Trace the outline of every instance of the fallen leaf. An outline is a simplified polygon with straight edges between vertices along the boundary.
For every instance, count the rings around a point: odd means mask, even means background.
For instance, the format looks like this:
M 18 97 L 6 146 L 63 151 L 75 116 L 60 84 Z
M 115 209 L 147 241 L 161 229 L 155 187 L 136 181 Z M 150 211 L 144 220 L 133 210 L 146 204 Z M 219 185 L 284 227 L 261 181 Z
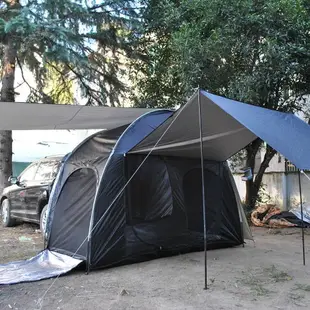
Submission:
M 124 289 L 123 289 L 120 294 L 122 296 L 129 295 L 129 293 Z

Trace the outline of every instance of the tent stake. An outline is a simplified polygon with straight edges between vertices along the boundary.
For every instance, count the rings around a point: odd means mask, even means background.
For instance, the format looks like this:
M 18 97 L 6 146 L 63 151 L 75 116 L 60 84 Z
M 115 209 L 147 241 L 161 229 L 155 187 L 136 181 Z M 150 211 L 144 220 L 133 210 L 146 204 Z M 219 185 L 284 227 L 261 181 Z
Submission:
M 300 199 L 301 211 L 302 229 L 302 242 L 303 260 L 303 265 L 305 265 L 305 248 L 304 231 L 304 224 L 303 207 L 302 193 L 301 178 L 301 173 L 299 168 L 298 171 L 299 187 Z
M 202 118 L 201 107 L 200 92 L 200 88 L 198 88 L 198 101 L 199 119 L 200 139 L 200 145 L 201 165 L 201 171 L 202 191 L 202 200 L 203 216 L 204 236 L 204 263 L 205 271 L 204 269 L 205 277 L 205 283 L 204 290 L 208 289 L 207 284 L 207 231 L 206 214 L 206 210 L 205 189 L 204 168 L 204 162 L 203 141 L 203 137 Z

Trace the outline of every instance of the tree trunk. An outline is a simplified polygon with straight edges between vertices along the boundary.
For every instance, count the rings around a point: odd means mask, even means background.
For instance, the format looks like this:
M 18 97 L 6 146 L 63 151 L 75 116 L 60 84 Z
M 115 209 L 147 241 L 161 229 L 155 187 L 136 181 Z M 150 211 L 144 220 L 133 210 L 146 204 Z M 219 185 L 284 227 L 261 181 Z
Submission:
M 17 48 L 14 42 L 14 37 L 13 39 L 11 36 L 6 39 L 4 46 L 4 55 L 2 61 L 2 66 L 3 70 L 2 77 L 1 101 L 8 102 L 14 102 L 15 100 L 14 84 L 15 78 L 15 68 L 17 53 Z M 0 131 L 0 193 L 2 193 L 4 187 L 8 186 L 9 183 L 8 180 L 12 173 L 12 131 Z M 12 6 L 16 6 L 16 1 L 12 1 Z
M 262 162 L 254 179 L 247 181 L 246 186 L 246 204 L 249 209 L 254 209 L 259 196 L 259 192 L 261 185 L 263 176 L 265 172 L 268 167 L 271 160 L 276 153 L 276 151 L 268 145 L 266 151 L 264 158 Z M 255 162 L 255 158 L 258 151 L 261 143 L 257 146 L 254 141 L 252 146 L 249 147 L 249 150 L 247 147 L 247 162 L 254 173 Z M 252 162 L 254 157 L 254 163 Z
M 8 181 L 9 177 L 12 173 L 12 136 L 11 131 L 0 131 L 0 192 L 2 193 L 4 188 L 9 185 Z
M 247 167 L 251 168 L 253 175 L 254 173 L 256 156 L 259 150 L 262 143 L 262 139 L 256 139 L 256 140 L 246 147 L 246 167 Z M 250 207 L 253 203 L 253 190 L 254 180 L 252 179 L 253 180 L 248 180 L 246 183 L 246 192 L 245 203 L 247 207 Z
M 266 151 L 263 161 L 260 166 L 257 174 L 254 181 L 252 191 L 252 205 L 249 206 L 253 209 L 254 208 L 256 203 L 259 196 L 259 192 L 261 185 L 263 176 L 267 168 L 269 167 L 269 163 L 276 153 L 276 151 L 268 145 Z

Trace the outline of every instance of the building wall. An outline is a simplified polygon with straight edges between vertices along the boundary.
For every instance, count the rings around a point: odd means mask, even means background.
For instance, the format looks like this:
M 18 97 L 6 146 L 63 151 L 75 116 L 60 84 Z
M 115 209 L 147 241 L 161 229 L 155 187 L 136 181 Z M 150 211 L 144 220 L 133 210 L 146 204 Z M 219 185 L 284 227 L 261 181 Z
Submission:
M 284 176 L 284 173 L 266 173 L 263 177 L 263 182 L 264 188 L 262 197 L 264 202 L 274 203 L 282 207 L 285 203 L 285 190 L 283 187 L 285 184 L 285 180 L 283 180 Z M 245 199 L 246 193 L 246 183 L 242 179 L 242 174 L 234 174 L 234 178 L 242 201 L 246 200 Z
M 271 160 L 269 164 L 269 166 L 266 170 L 266 173 L 273 172 L 284 172 L 285 170 L 285 159 L 281 154 L 277 153 Z M 257 154 L 255 160 L 254 174 L 255 173 L 257 173 L 260 166 L 264 158 L 265 154 L 265 150 L 263 147 Z M 240 166 L 234 167 L 233 170 L 234 173 L 241 173 L 241 171 L 245 166 L 246 168 L 246 163 L 244 160 Z
M 285 172 L 285 159 L 281 154 L 277 153 L 271 160 L 269 164 L 269 166 L 266 170 L 266 173 L 271 173 L 277 172 L 275 173 L 281 172 Z M 261 157 L 263 158 L 265 154 L 265 150 L 263 151 L 262 152 Z
M 288 210 L 293 207 L 299 204 L 300 198 L 299 191 L 298 172 L 291 172 L 287 173 L 281 172 L 273 172 L 271 173 L 266 173 L 263 177 L 264 190 L 263 193 L 264 202 L 273 203 L 284 210 Z M 310 203 L 310 181 L 303 175 L 301 175 L 301 184 L 302 188 L 303 202 Z M 245 182 L 241 180 L 242 174 L 234 174 L 234 178 L 242 201 L 246 200 L 245 199 L 246 191 Z M 307 174 L 310 179 L 310 172 L 307 172 Z
M 298 173 L 296 172 L 292 172 L 287 174 L 287 179 L 288 199 L 288 203 L 289 207 L 293 207 L 300 203 L 299 184 L 298 177 Z M 307 177 L 302 174 L 301 173 L 301 178 L 302 198 L 304 203 L 310 203 L 310 181 Z M 310 177 L 310 172 L 306 172 L 307 176 Z

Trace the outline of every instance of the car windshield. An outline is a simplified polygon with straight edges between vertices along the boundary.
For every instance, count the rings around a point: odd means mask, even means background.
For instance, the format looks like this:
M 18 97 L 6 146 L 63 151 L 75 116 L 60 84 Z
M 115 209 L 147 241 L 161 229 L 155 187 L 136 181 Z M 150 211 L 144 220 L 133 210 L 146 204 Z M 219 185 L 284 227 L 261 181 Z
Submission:
M 57 174 L 59 165 L 60 164 L 59 161 L 45 161 L 47 162 L 42 162 L 40 163 L 37 171 L 35 176 L 35 180 L 51 180 L 55 178 Z
M 19 182 L 24 183 L 22 182 L 29 181 L 33 180 L 37 167 L 37 164 L 35 163 L 31 165 L 22 172 L 18 179 L 19 179 Z

